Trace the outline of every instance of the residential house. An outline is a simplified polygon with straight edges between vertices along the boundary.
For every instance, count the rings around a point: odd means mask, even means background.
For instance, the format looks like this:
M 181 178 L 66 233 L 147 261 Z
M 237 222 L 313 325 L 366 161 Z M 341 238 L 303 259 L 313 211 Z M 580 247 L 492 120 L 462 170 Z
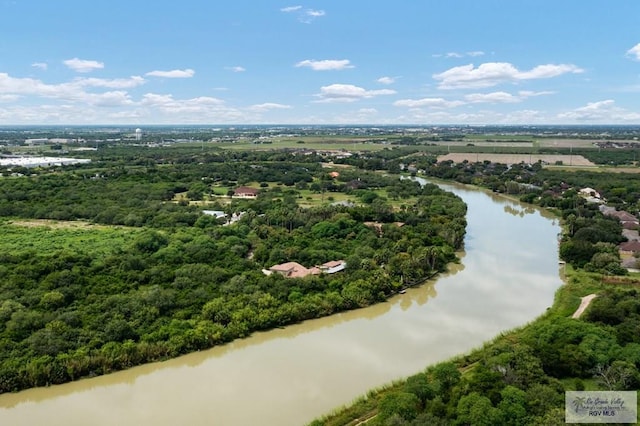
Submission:
M 244 186 L 242 186 L 235 189 L 234 192 L 233 196 L 239 198 L 256 198 L 258 194 L 258 189 Z
M 296 262 L 289 262 L 281 264 L 272 266 L 267 270 L 262 270 L 266 275 L 270 275 L 272 273 L 278 273 L 285 277 L 290 278 L 301 278 L 312 274 L 316 275 L 320 273 L 320 270 L 317 268 L 313 268 L 309 269 L 300 264 Z
M 273 273 L 277 273 L 288 278 L 301 278 L 310 275 L 318 275 L 322 273 L 332 274 L 344 270 L 346 267 L 346 262 L 343 260 L 338 260 L 336 261 L 330 261 L 318 266 L 315 266 L 311 268 L 307 268 L 296 262 L 288 262 L 270 267 L 268 270 L 263 270 L 264 275 L 270 275 Z
M 627 241 L 629 242 L 624 242 L 619 245 L 621 255 L 627 254 L 628 255 L 633 255 L 639 253 L 640 253 L 640 241 Z

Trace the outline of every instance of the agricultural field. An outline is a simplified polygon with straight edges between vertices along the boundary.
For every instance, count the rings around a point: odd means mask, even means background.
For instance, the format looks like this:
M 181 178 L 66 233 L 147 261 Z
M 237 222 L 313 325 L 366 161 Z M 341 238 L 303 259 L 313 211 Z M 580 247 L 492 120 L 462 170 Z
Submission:
M 580 167 L 591 166 L 595 167 L 596 165 L 582 156 L 578 155 L 551 155 L 529 154 L 511 154 L 489 153 L 450 153 L 438 157 L 438 161 L 452 161 L 457 164 L 464 161 L 473 162 L 482 162 L 487 161 L 506 164 L 533 163 L 539 161 L 550 165 L 561 164 L 565 166 L 573 166 Z
M 537 140 L 539 147 L 544 148 L 597 148 L 596 143 L 601 142 L 604 140 L 585 139 L 574 138 L 576 139 L 551 138 L 549 139 L 543 138 Z M 627 143 L 632 142 L 628 140 L 614 141 L 607 140 L 607 142 L 614 142 Z
M 338 137 L 324 136 L 303 136 L 292 138 L 275 138 L 263 140 L 244 139 L 240 139 L 234 142 L 227 142 L 215 143 L 215 146 L 225 149 L 234 150 L 269 150 L 292 149 L 301 150 L 305 149 L 322 150 L 367 151 L 379 151 L 389 146 L 384 143 L 385 138 L 378 139 L 370 137 L 348 137 L 342 136 Z

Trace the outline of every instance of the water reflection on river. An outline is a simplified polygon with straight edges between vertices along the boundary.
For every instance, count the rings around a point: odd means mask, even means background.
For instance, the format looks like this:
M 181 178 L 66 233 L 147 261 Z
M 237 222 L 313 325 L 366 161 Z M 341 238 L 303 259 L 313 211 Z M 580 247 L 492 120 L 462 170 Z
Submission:
M 417 371 L 428 365 L 479 346 L 502 331 L 527 323 L 552 304 L 554 292 L 560 284 L 556 238 L 559 228 L 553 220 L 528 207 L 479 191 L 446 185 L 468 203 L 468 226 L 462 262 L 440 278 L 376 306 L 258 334 L 222 347 L 189 355 L 167 362 L 152 364 L 105 376 L 63 385 L 0 396 L 0 425 L 7 425 L 276 425 L 301 425 L 339 405 L 347 403 L 372 388 Z

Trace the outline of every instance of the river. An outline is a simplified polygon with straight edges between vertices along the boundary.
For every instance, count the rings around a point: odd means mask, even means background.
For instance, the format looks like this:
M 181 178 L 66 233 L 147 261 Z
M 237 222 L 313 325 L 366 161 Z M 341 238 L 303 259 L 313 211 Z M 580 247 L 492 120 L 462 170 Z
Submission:
M 303 425 L 341 405 L 347 404 L 370 389 L 417 372 L 430 364 L 470 351 L 504 331 L 530 322 L 552 305 L 555 292 L 561 284 L 558 261 L 558 223 L 544 212 L 474 189 L 453 185 L 442 185 L 463 198 L 468 206 L 468 227 L 461 262 L 433 281 L 377 305 L 254 335 L 227 345 L 164 362 L 151 364 L 108 375 L 56 386 L 0 395 L 0 425 L 84 426 L 89 425 L 206 425 L 273 426 Z

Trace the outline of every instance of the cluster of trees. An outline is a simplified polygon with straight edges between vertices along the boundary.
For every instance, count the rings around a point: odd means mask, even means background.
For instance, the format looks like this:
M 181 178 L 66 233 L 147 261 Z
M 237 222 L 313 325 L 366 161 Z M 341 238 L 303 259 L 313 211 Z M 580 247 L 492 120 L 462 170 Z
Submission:
M 64 172 L 37 171 L 34 176 L 0 179 L 0 216 L 48 219 L 88 219 L 98 224 L 123 224 L 128 228 L 94 227 L 83 237 L 82 230 L 57 228 L 43 232 L 29 227 L 18 233 L 14 224 L 2 223 L 4 237 L 0 246 L 0 393 L 52 384 L 105 373 L 206 348 L 263 330 L 383 301 L 403 287 L 424 280 L 452 263 L 464 237 L 466 207 L 461 199 L 434 186 L 370 173 L 345 173 L 344 181 L 332 180 L 314 166 L 279 161 L 211 163 L 169 161 L 166 151 L 164 159 L 141 159 L 145 165 L 114 165 L 105 157 L 91 169 L 80 167 Z M 322 205 L 311 208 L 298 207 L 298 189 L 271 183 L 257 199 L 220 206 L 224 210 L 244 212 L 241 221 L 228 227 L 188 203 L 169 202 L 175 192 L 198 188 L 205 176 L 233 180 L 241 170 L 263 180 L 292 175 L 303 181 L 310 177 L 327 191 L 349 191 L 358 202 L 352 205 Z M 294 278 L 263 274 L 261 270 L 282 262 L 295 261 L 309 267 L 339 258 L 347 261 L 347 269 L 341 273 Z M 385 197 L 385 188 L 403 198 L 394 205 Z
M 563 214 L 565 221 L 566 231 L 560 244 L 560 258 L 576 267 L 591 271 L 614 275 L 624 275 L 628 272 L 621 266 L 618 244 L 627 239 L 621 235 L 622 226 L 616 218 L 607 217 L 595 212 L 590 216 L 578 216 L 571 212 Z
M 618 219 L 603 215 L 599 209 L 598 204 L 588 203 L 577 190 L 588 187 L 595 188 L 610 206 L 636 214 L 640 205 L 640 175 L 627 173 L 606 174 L 586 171 L 564 172 L 542 168 L 539 163 L 530 165 L 522 163 L 509 166 L 486 161 L 474 163 L 465 162 L 455 163 L 448 161 L 431 164 L 422 159 L 426 173 L 437 177 L 486 187 L 496 192 L 503 193 L 518 197 L 521 201 L 549 209 L 562 218 L 565 226 L 560 245 L 560 257 L 575 267 L 606 274 L 623 275 L 628 272 L 621 265 L 618 245 L 627 240 L 622 234 L 622 227 Z
M 249 182 L 268 182 L 291 186 L 297 183 L 310 184 L 320 172 L 318 163 L 292 162 L 295 158 L 291 155 L 279 156 L 255 155 L 243 160 L 240 155 L 198 154 L 177 152 L 175 157 L 160 156 L 157 151 L 142 157 L 128 158 L 116 150 L 112 157 L 103 156 L 95 163 L 63 173 L 52 173 L 48 170 L 24 170 L 30 176 L 0 179 L 0 216 L 66 220 L 82 219 L 104 224 L 159 227 L 192 226 L 198 218 L 198 210 L 187 205 L 179 206 L 168 202 L 178 193 L 187 192 L 192 200 L 199 200 L 211 192 L 213 184 L 235 186 L 243 185 Z

